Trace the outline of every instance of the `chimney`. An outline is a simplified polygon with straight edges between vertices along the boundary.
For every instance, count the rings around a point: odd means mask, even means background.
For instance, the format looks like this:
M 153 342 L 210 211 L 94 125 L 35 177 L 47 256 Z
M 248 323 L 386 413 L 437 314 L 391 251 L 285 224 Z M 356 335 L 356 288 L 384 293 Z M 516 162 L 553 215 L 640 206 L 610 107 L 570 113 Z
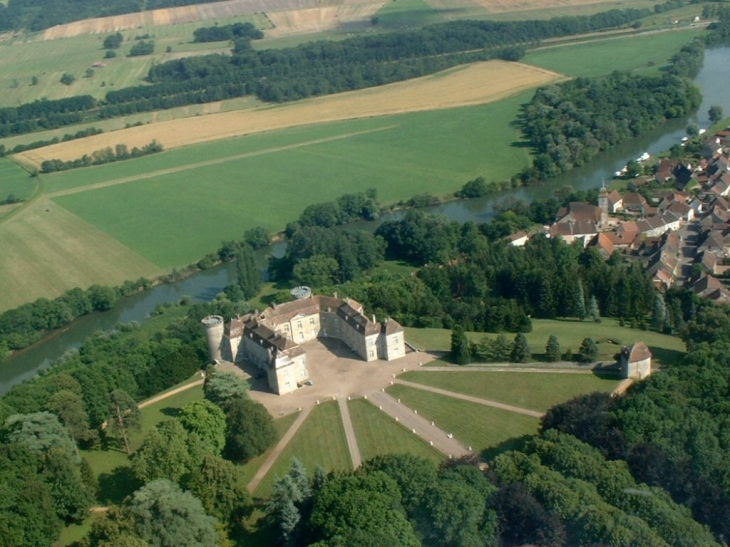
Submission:
M 376 323 L 376 317 L 374 313 L 372 316 L 372 322 L 375 323 Z
M 337 299 L 338 299 L 338 293 L 336 292 L 334 292 L 334 298 Z

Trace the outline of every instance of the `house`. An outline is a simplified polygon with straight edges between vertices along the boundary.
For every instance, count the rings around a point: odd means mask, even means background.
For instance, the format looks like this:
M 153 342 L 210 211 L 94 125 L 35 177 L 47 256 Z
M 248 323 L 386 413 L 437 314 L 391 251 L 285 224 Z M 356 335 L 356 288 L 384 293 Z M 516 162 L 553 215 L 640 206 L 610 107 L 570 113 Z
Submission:
M 697 281 L 691 287 L 692 292 L 700 296 L 704 297 L 724 288 L 721 282 L 716 278 L 710 275 L 703 273 Z
M 705 251 L 698 255 L 695 264 L 700 264 L 706 272 L 707 272 L 715 276 L 718 272 L 717 265 L 718 260 L 716 255 L 711 252 Z
M 529 240 L 529 236 L 525 231 L 521 231 L 508 236 L 508 241 L 510 245 L 515 246 L 521 247 L 525 245 Z
M 656 179 L 660 184 L 664 184 L 674 179 L 674 170 L 677 166 L 679 162 L 670 158 L 663 158 L 657 166 Z
M 559 222 L 550 226 L 548 233 L 549 238 L 559 237 L 563 239 L 566 243 L 570 244 L 576 241 L 580 241 L 584 247 L 599 233 L 595 223 L 588 221 L 579 221 L 577 222 L 569 222 L 563 223 Z
M 680 218 L 671 213 L 667 212 L 660 216 L 646 217 L 648 218 L 637 221 L 638 232 L 645 237 L 652 237 L 661 235 L 668 231 L 678 230 L 680 226 Z
M 605 259 L 603 260 L 608 260 L 614 251 L 614 245 L 612 239 L 608 233 L 599 233 L 591 240 L 589 245 L 596 248 L 601 255 Z
M 225 327 L 222 316 L 208 316 L 202 321 L 206 328 L 210 359 L 216 362 L 223 360 L 233 362 L 248 360 L 266 373 L 269 386 L 274 392 L 280 395 L 294 391 L 308 380 L 307 355 L 301 344 L 320 338 L 334 338 L 340 340 L 365 361 L 398 359 L 406 354 L 403 327 L 393 319 L 379 323 L 366 317 L 361 304 L 348 298 L 341 298 L 310 294 L 295 301 L 271 306 L 262 312 L 258 311 L 234 318 Z
M 558 211 L 557 218 L 557 223 L 591 222 L 595 224 L 600 224 L 602 219 L 602 211 L 600 207 L 591 204 L 587 202 L 570 202 L 567 207 L 563 207 Z
M 651 374 L 652 370 L 652 356 L 651 352 L 644 342 L 637 342 L 630 346 L 624 346 L 619 355 L 619 366 L 621 377 L 627 379 L 636 379 L 643 380 Z
M 633 192 L 626 192 L 623 197 L 623 209 L 627 211 L 636 212 L 643 214 L 648 206 L 648 203 L 644 197 L 640 194 Z

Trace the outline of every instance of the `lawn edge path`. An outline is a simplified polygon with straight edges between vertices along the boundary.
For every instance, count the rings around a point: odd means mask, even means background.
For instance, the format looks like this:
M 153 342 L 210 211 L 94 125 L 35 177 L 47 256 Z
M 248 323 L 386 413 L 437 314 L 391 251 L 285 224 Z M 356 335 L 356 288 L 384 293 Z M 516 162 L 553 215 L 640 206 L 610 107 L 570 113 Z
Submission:
M 361 453 L 357 441 L 357 439 L 346 398 L 341 397 L 337 399 L 345 433 L 348 448 L 353 468 L 356 469 L 361 466 L 362 462 Z
M 455 392 L 404 380 L 396 379 L 395 383 L 416 389 L 454 398 L 470 402 L 492 407 L 511 412 L 525 415 L 537 418 L 541 418 L 546 414 L 544 413 L 527 409 L 480 398 Z
M 259 469 L 247 486 L 249 492 L 253 493 L 258 487 L 275 463 L 284 449 L 289 443 L 305 421 L 314 406 L 310 405 L 311 406 L 303 407 L 297 418 L 277 444 L 269 456 Z

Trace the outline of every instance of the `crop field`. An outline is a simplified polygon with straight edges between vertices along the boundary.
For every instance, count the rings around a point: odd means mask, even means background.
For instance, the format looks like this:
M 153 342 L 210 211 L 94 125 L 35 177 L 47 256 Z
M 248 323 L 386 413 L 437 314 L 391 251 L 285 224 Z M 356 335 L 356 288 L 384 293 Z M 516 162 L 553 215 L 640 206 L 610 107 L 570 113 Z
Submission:
M 30 205 L 20 213 L 3 222 L 0 234 L 0 310 L 10 309 L 42 295 L 54 296 L 76 286 L 85 287 L 95 283 L 119 284 L 125 280 L 163 273 L 160 268 L 105 233 L 54 203 L 41 199 Z
M 275 480 L 288 472 L 292 458 L 297 457 L 304 465 L 311 475 L 318 464 L 328 470 L 348 470 L 353 468 L 351 462 L 341 418 L 337 402 L 332 401 L 315 407 L 309 416 L 295 435 L 282 452 L 275 463 L 257 489 L 255 493 L 258 497 L 267 497 L 270 493 Z
M 537 433 L 539 420 L 532 417 L 428 392 L 418 389 L 396 384 L 386 389 L 388 393 L 429 420 L 434 421 L 436 426 L 448 433 L 452 433 L 456 439 L 478 451 L 497 447 L 508 440 Z
M 408 381 L 537 411 L 546 411 L 551 407 L 580 395 L 596 391 L 610 392 L 617 387 L 619 381 L 614 379 L 604 379 L 591 374 L 584 374 L 478 371 L 459 371 L 454 372 L 424 371 L 415 371 L 402 374 L 399 378 Z
M 356 399 L 348 402 L 353 425 L 357 438 L 357 442 L 363 461 L 367 460 L 379 455 L 409 453 L 438 462 L 443 460 L 444 456 L 419 437 L 364 399 Z
M 60 204 L 165 269 L 190 263 L 218 247 L 222 240 L 239 237 L 247 229 L 260 225 L 272 231 L 280 230 L 309 204 L 331 200 L 341 194 L 376 187 L 384 203 L 406 198 L 425 191 L 440 194 L 452 193 L 467 180 L 479 175 L 498 180 L 507 178 L 529 162 L 529 150 L 510 146 L 511 141 L 519 138 L 517 130 L 509 125 L 526 96 L 518 96 L 507 101 L 488 105 L 331 124 L 329 137 L 311 141 L 312 134 L 302 128 L 301 135 L 309 140 L 293 144 L 175 168 L 168 174 L 153 172 L 124 183 L 95 189 L 91 186 L 74 189 L 74 193 L 53 198 Z M 187 151 L 189 162 L 205 149 Z M 277 134 L 269 134 L 264 140 L 275 139 Z M 282 140 L 291 138 L 288 132 L 281 135 Z M 48 177 L 51 187 L 56 177 Z M 63 184 L 71 183 L 69 178 L 63 178 Z M 329 128 L 317 127 L 317 133 Z M 160 161 L 169 161 L 161 153 Z
M 527 89 L 562 79 L 563 75 L 526 65 L 497 60 L 458 67 L 430 76 L 383 86 L 311 99 L 289 104 L 262 107 L 243 111 L 175 120 L 113 132 L 67 142 L 19 154 L 20 161 L 38 164 L 47 159 L 73 160 L 96 150 L 122 143 L 130 147 L 142 147 L 154 139 L 168 149 L 236 136 L 308 124 L 409 112 L 433 110 L 493 102 Z
M 654 355 L 654 361 L 658 364 L 673 364 L 682 358 L 685 352 L 685 346 L 680 338 L 649 331 L 621 327 L 615 319 L 602 318 L 601 323 L 593 323 L 589 321 L 532 319 L 533 330 L 525 335 L 534 355 L 544 353 L 548 337 L 553 334 L 557 337 L 563 352 L 570 350 L 577 351 L 584 337 L 593 337 L 598 343 L 600 353 L 599 360 L 610 360 L 622 345 L 629 345 L 637 341 L 643 341 L 649 346 Z M 426 350 L 449 351 L 451 331 L 444 329 L 424 329 L 406 328 L 406 338 L 417 347 Z M 468 333 L 471 340 L 478 341 L 486 337 L 494 338 L 496 334 L 478 333 Z M 506 334 L 511 341 L 515 334 Z
M 593 42 L 555 47 L 547 47 L 528 52 L 522 62 L 577 77 L 592 77 L 604 75 L 616 70 L 637 71 L 650 74 L 657 73 L 679 49 L 704 31 L 693 29 L 613 38 Z
M 24 200 L 31 196 L 35 191 L 38 185 L 37 180 L 29 176 L 29 173 L 23 169 L 16 163 L 6 158 L 0 158 L 0 201 L 4 201 L 11 195 L 20 200 Z

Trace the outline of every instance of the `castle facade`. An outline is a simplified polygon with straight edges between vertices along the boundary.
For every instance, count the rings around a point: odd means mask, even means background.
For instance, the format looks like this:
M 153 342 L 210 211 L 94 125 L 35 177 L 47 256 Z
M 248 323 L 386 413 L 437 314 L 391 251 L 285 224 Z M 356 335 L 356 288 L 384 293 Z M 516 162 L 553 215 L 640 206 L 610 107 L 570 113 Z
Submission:
M 365 361 L 397 359 L 405 355 L 404 331 L 401 325 L 392 319 L 380 323 L 364 315 L 362 305 L 351 299 L 315 295 L 290 302 L 271 306 L 262 312 L 256 312 L 233 318 L 226 325 L 221 316 L 210 316 L 202 319 L 207 331 L 210 357 L 212 361 L 250 361 L 267 374 L 268 383 L 272 391 L 280 395 L 291 392 L 302 386 L 309 378 L 306 353 L 301 344 L 320 338 L 334 338 L 340 340 Z

